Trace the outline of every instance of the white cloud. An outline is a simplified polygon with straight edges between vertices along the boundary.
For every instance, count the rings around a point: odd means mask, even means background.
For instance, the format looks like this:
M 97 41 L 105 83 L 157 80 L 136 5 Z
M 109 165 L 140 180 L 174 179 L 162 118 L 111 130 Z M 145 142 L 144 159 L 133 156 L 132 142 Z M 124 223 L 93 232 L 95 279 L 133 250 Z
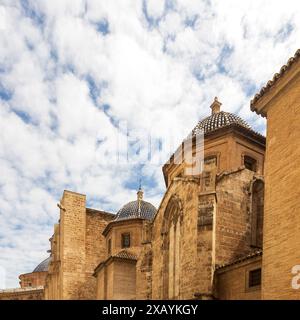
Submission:
M 147 12 L 150 17 L 156 19 L 160 18 L 163 15 L 165 6 L 165 1 L 163 0 L 150 0 L 146 1 Z

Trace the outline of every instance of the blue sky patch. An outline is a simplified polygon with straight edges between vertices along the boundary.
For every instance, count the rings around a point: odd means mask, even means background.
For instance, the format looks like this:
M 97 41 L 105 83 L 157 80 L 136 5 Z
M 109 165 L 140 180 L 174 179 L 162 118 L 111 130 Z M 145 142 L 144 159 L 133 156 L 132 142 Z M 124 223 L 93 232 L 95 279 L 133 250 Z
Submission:
M 28 0 L 21 0 L 20 2 L 22 7 L 23 15 L 29 18 L 37 25 L 41 27 L 43 27 L 45 22 L 45 15 L 41 14 L 43 13 L 38 12 L 33 8 L 30 5 Z
M 105 36 L 110 33 L 109 24 L 108 20 L 107 19 L 103 19 L 99 21 L 100 22 L 95 23 L 96 27 L 96 30 L 100 33 Z

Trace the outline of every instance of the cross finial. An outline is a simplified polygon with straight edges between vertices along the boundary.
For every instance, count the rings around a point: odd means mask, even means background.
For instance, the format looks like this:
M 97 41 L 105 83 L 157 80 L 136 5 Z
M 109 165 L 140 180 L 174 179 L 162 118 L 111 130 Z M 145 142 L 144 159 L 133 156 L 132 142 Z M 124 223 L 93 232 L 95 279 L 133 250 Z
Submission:
M 220 108 L 222 104 L 223 103 L 219 102 L 217 97 L 215 97 L 213 102 L 210 107 L 212 111 L 212 114 L 215 114 L 220 112 Z

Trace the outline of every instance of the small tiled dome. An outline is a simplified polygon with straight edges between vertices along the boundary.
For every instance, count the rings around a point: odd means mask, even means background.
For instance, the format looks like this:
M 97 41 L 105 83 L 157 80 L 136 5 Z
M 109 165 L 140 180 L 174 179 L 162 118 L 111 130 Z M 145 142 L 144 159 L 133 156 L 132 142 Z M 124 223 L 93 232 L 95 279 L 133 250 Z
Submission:
M 48 269 L 51 259 L 51 257 L 48 257 L 48 258 L 41 262 L 33 271 L 34 272 L 44 272 L 48 271 Z
M 118 212 L 116 216 L 115 220 L 122 220 L 126 219 L 139 218 L 151 220 L 153 219 L 156 213 L 156 208 L 150 203 L 143 200 L 142 201 L 143 193 L 141 189 L 137 192 L 138 198 L 136 201 L 132 201 L 124 205 Z
M 216 130 L 230 125 L 235 124 L 241 126 L 250 130 L 252 130 L 251 128 L 243 119 L 236 115 L 228 112 L 220 111 L 220 108 L 221 104 L 216 98 L 211 106 L 212 112 L 212 114 L 199 122 L 193 130 L 191 135 L 195 135 L 200 133 L 204 133 L 205 134 Z

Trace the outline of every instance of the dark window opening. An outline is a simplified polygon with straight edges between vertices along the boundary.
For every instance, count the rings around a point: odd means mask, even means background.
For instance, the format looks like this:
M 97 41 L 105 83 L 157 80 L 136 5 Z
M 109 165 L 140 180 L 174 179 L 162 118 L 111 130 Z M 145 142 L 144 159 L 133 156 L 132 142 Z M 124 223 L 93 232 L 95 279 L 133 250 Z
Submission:
M 110 256 L 111 252 L 111 239 L 109 239 L 108 242 L 108 253 Z
M 264 204 L 264 185 L 263 181 L 259 180 L 257 180 L 253 183 L 252 190 L 252 201 L 251 224 L 251 245 L 255 247 L 262 248 L 263 242 L 263 226 Z
M 246 169 L 256 172 L 257 168 L 257 161 L 254 159 L 248 156 L 244 156 L 244 165 L 246 168 Z
M 256 269 L 249 272 L 249 288 L 261 285 L 261 268 L 257 269 Z
M 122 234 L 122 248 L 129 248 L 130 246 L 130 234 L 128 233 L 124 234 Z

